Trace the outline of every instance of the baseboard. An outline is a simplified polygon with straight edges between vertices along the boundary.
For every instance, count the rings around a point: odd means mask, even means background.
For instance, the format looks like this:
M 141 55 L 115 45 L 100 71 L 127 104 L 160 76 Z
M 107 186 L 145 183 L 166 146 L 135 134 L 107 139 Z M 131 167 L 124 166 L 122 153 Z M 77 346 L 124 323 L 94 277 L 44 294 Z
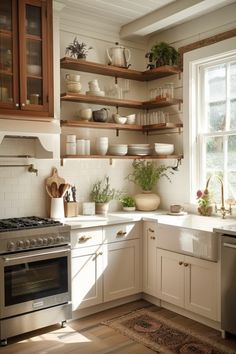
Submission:
M 73 311 L 72 316 L 72 320 L 78 319 L 83 317 L 88 316 L 95 313 L 110 309 L 111 308 L 126 304 L 128 303 L 142 299 L 142 293 L 138 293 L 138 294 L 133 295 L 116 300 L 111 301 L 104 303 L 79 310 Z

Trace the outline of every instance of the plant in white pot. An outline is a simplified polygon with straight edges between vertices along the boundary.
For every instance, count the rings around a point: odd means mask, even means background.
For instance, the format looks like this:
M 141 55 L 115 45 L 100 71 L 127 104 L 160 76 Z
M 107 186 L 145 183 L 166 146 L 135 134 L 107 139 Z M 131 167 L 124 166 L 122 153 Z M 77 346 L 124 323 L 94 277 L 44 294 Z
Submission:
M 122 192 L 111 187 L 110 184 L 109 178 L 110 177 L 106 176 L 101 180 L 99 180 L 93 184 L 92 190 L 90 195 L 92 200 L 95 202 L 95 210 L 96 214 L 98 214 L 107 215 L 109 206 L 109 202 L 112 200 L 119 200 L 121 196 Z
M 142 188 L 142 193 L 135 195 L 134 197 L 137 210 L 146 211 L 152 211 L 157 209 L 160 203 L 160 198 L 157 194 L 152 192 L 153 189 L 156 185 L 158 181 L 161 177 L 166 177 L 170 181 L 170 177 L 167 173 L 174 174 L 170 166 L 161 165 L 157 167 L 154 162 L 143 160 L 134 160 L 132 165 L 134 170 L 127 176 L 128 180 L 133 182 Z
M 126 196 L 121 197 L 120 201 L 122 205 L 124 211 L 134 211 L 136 209 L 135 204 L 135 200 L 132 196 L 128 195 L 124 195 Z

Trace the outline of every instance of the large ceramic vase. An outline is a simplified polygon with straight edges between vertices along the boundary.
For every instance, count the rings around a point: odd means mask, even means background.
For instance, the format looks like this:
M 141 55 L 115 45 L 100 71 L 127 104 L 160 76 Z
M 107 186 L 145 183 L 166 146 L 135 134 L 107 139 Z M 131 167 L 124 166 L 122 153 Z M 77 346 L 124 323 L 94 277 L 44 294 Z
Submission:
M 109 202 L 102 203 L 96 202 L 95 205 L 95 212 L 96 214 L 106 216 L 108 213 L 109 206 Z
M 159 206 L 160 202 L 160 198 L 157 194 L 150 191 L 143 191 L 143 192 L 134 196 L 135 201 L 136 205 L 136 209 L 142 211 L 152 211 L 156 210 Z

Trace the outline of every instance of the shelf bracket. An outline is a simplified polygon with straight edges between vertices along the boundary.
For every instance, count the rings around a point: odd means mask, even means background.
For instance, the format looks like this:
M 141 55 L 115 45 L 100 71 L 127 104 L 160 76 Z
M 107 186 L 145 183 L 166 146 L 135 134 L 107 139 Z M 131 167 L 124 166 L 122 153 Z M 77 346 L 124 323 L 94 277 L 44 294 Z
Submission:
M 111 166 L 113 163 L 113 159 L 111 158 L 109 158 L 109 165 Z
M 63 166 L 64 166 L 64 159 L 62 157 L 60 160 L 60 165 Z
M 116 137 L 119 137 L 119 129 L 116 129 Z

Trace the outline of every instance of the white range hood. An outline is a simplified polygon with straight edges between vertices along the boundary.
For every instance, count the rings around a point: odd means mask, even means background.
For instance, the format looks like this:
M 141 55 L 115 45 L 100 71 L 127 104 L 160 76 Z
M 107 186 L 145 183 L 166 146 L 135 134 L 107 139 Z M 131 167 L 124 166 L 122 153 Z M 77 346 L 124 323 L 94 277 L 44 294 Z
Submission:
M 41 122 L 43 121 L 26 121 L 10 119 L 0 119 L 0 158 L 6 158 L 29 157 L 43 159 L 52 159 L 50 158 L 59 159 L 60 157 L 60 122 L 55 119 L 51 121 Z

